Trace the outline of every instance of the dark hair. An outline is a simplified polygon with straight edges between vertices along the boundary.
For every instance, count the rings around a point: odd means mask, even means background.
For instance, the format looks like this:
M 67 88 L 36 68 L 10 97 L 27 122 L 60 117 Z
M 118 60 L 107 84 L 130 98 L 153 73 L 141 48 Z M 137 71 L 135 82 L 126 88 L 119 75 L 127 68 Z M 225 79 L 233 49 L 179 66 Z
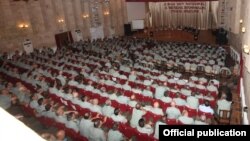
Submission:
M 206 101 L 205 99 L 204 104 L 206 107 L 210 106 L 210 103 L 207 99 Z
M 97 128 L 99 127 L 101 123 L 100 120 L 96 120 L 94 123 L 94 127 Z
M 138 122 L 138 124 L 142 129 L 145 125 L 145 121 L 142 117 Z
M 115 108 L 114 113 L 116 115 L 118 115 L 120 111 L 119 108 Z
M 37 101 L 39 106 L 41 106 L 43 102 L 44 99 L 43 98 L 39 98 L 41 99 L 37 99 L 39 100 Z
M 46 104 L 48 105 L 45 105 L 45 110 L 48 111 L 51 109 L 51 105 L 50 104 Z
M 232 101 L 232 96 L 231 89 L 227 86 L 222 86 L 219 88 L 219 92 L 218 97 L 220 99 L 223 93 L 226 95 L 226 100 L 228 101 Z
M 70 121 L 73 115 L 73 113 L 69 113 L 68 115 L 67 113 L 67 120 Z
M 83 119 L 89 119 L 90 115 L 89 113 L 85 113 L 83 117 L 85 118 Z
M 82 95 L 81 97 L 81 101 L 85 101 L 85 95 Z
M 165 91 L 164 94 L 165 97 L 168 97 L 169 93 L 168 95 L 168 91 Z
M 116 123 L 114 123 L 112 128 L 113 130 L 117 130 L 118 128 L 118 124 Z

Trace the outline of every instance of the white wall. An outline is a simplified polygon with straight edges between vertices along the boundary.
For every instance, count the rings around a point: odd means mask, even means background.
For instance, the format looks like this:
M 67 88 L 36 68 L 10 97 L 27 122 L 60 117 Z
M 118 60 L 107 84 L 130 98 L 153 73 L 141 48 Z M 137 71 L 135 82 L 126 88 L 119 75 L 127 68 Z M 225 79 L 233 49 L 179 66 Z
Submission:
M 127 12 L 128 18 L 128 22 L 131 22 L 132 20 L 141 19 L 145 19 L 146 15 L 146 3 L 144 2 L 126 2 L 127 6 Z
M 239 23 L 241 11 L 241 0 L 219 0 L 220 6 L 220 12 L 223 8 L 224 10 L 224 12 L 222 13 L 219 12 L 219 27 L 223 27 L 227 30 L 233 33 L 238 34 L 240 31 L 240 23 Z M 223 20 L 224 21 L 224 25 L 220 25 L 220 24 Z M 222 4 L 223 3 L 225 4 Z

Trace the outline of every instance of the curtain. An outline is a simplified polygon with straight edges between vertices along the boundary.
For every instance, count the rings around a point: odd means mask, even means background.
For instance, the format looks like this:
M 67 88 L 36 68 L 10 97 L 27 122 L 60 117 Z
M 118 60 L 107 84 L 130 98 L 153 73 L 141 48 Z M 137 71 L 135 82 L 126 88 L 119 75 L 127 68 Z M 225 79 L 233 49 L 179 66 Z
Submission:
M 208 1 L 204 2 L 149 2 L 148 7 L 149 5 L 149 10 L 146 18 L 146 22 L 148 26 L 148 27 L 153 28 L 175 28 L 174 29 L 178 27 L 191 27 L 199 29 L 208 29 L 215 28 L 217 27 L 218 17 L 217 15 L 218 11 L 218 6 L 219 2 L 217 1 Z M 150 24 L 150 19 L 152 20 Z

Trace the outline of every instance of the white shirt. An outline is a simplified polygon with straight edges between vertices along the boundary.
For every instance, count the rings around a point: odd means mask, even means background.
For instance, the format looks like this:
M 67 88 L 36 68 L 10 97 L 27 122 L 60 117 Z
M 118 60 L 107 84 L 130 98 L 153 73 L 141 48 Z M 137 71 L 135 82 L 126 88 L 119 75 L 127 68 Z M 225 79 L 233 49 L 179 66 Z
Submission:
M 155 93 L 155 98 L 158 99 L 160 99 L 163 95 L 164 97 L 164 93 L 167 89 L 167 88 L 162 86 L 158 86 L 157 88 L 156 86 Z
M 143 127 L 137 126 L 137 130 L 141 133 L 148 134 L 149 135 L 153 133 L 153 128 L 149 125 L 147 124 Z
M 110 129 L 108 133 L 108 137 L 107 141 L 122 141 L 123 140 L 123 136 L 122 133 L 117 130 L 114 130 Z
M 117 114 L 119 115 L 114 115 L 114 113 L 111 117 L 115 122 L 119 122 L 126 123 L 127 121 L 127 120 L 124 116 Z
M 141 110 L 136 110 L 138 109 L 134 108 L 132 114 L 132 119 L 131 117 L 130 123 L 131 127 L 137 127 L 138 123 L 138 122 L 145 113 L 145 112 Z
M 90 108 L 90 109 L 92 112 L 96 112 L 102 114 L 101 110 L 103 109 L 98 105 L 92 105 Z
M 100 128 L 90 127 L 89 138 L 88 137 L 89 141 L 106 141 L 106 139 L 104 131 Z
M 109 117 L 114 113 L 114 108 L 111 106 L 105 105 L 104 107 L 103 105 L 102 111 L 103 115 Z
M 160 121 L 157 121 L 155 125 L 154 137 L 157 139 L 159 139 L 159 125 L 167 125 L 167 124 Z
M 214 110 L 209 106 L 201 105 L 199 106 L 199 110 L 203 112 L 208 113 L 214 114 Z
M 89 138 L 90 133 L 90 129 L 93 127 L 93 123 L 90 119 L 86 119 L 82 118 L 82 120 L 80 122 L 80 128 L 79 126 L 80 130 L 80 134 L 85 137 L 88 138 Z

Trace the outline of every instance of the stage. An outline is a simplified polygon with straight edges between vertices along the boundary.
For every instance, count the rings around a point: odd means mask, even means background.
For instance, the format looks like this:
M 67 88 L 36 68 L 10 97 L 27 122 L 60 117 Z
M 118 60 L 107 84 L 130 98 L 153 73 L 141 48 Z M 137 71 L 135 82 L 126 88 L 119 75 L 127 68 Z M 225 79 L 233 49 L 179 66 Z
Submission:
M 169 30 L 153 31 L 153 30 L 149 31 L 150 30 L 146 31 L 146 30 L 144 31 L 139 31 L 134 33 L 133 36 L 139 38 L 149 38 L 157 40 L 172 41 L 180 41 L 195 42 L 200 43 L 215 44 L 216 42 L 216 37 L 212 35 L 212 31 L 210 30 L 201 30 L 199 34 L 198 39 L 196 42 L 194 39 L 194 34 L 186 31 L 178 30 Z M 153 32 L 153 36 L 151 37 L 150 38 L 150 33 L 151 31 Z

